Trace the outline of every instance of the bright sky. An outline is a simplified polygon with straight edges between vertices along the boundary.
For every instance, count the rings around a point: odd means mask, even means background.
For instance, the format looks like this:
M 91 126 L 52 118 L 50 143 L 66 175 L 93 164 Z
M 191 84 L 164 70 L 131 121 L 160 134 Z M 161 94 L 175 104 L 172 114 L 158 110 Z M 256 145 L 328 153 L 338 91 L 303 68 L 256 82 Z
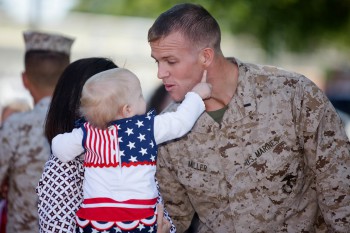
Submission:
M 78 0 L 1 0 L 2 4 L 5 11 L 8 15 L 12 17 L 16 20 L 21 23 L 26 23 L 30 22 L 34 20 L 42 20 L 48 22 L 53 22 L 57 21 L 61 19 L 65 16 L 67 11 L 73 7 Z
M 145 97 L 151 96 L 153 90 L 160 81 L 156 76 L 156 65 L 150 55 L 150 48 L 147 42 L 147 31 L 153 21 L 149 19 L 78 13 L 67 13 L 77 0 L 0 0 L 0 102 L 0 110 L 9 101 L 14 98 L 24 98 L 31 102 L 31 98 L 29 94 L 22 85 L 21 74 L 23 70 L 23 50 L 24 46 L 22 34 L 24 30 L 33 29 L 50 32 L 59 33 L 72 37 L 76 39 L 72 47 L 71 61 L 81 58 L 90 57 L 105 57 L 110 58 L 119 65 L 132 70 L 140 79 Z M 39 21 L 33 25 L 34 19 Z M 35 18 L 33 15 L 40 16 Z

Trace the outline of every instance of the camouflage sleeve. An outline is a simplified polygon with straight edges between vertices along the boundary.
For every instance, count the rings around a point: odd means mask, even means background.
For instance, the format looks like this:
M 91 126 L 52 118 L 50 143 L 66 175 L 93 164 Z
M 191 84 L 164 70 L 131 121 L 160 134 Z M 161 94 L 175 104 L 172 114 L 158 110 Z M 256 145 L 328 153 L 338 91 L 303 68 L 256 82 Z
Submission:
M 0 127 L 0 185 L 4 180 L 6 176 L 7 176 L 9 167 L 13 158 L 13 154 L 14 149 L 12 148 L 14 147 L 12 144 L 17 141 L 16 136 L 14 135 L 16 131 L 12 124 L 8 121 L 4 123 L 4 125 Z
M 39 225 L 40 233 L 48 232 L 71 233 L 75 232 L 75 214 L 81 203 L 83 196 L 82 186 L 84 173 L 82 160 L 76 159 L 64 164 L 55 156 L 51 155 L 45 166 L 43 173 L 36 189 L 37 194 L 39 199 L 38 204 Z
M 340 119 L 334 108 L 323 92 L 310 82 L 305 80 L 305 87 L 302 88 L 303 97 L 299 99 L 297 105 L 300 105 L 300 118 L 296 121 L 300 123 L 301 140 L 304 148 L 306 162 L 316 175 L 316 189 L 318 197 L 318 203 L 325 221 L 329 229 L 328 232 L 350 232 L 350 144 Z
M 187 195 L 185 190 L 176 178 L 174 173 L 174 169 L 171 169 L 171 164 L 166 161 L 167 154 L 168 152 L 165 146 L 160 146 L 158 152 L 157 169 L 157 173 L 156 175 L 159 183 L 160 191 L 164 200 L 165 205 L 175 225 L 178 232 L 184 232 L 190 225 L 192 218 L 194 214 L 194 210 Z

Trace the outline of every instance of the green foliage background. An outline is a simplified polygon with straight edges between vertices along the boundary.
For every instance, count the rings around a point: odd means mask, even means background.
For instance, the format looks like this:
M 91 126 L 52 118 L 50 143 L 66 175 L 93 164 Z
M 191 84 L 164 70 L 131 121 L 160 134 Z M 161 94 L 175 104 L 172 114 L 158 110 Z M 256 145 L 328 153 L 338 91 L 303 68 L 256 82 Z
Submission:
M 314 51 L 322 46 L 331 46 L 346 50 L 350 48 L 350 0 L 238 0 L 200 0 L 191 2 L 203 5 L 218 21 L 223 30 L 227 30 L 236 35 L 249 35 L 254 37 L 268 54 L 273 55 L 276 50 L 284 49 L 298 53 Z M 148 17 L 155 19 L 159 14 L 174 5 L 184 1 L 171 0 L 81 0 L 74 10 L 78 11 L 116 15 Z

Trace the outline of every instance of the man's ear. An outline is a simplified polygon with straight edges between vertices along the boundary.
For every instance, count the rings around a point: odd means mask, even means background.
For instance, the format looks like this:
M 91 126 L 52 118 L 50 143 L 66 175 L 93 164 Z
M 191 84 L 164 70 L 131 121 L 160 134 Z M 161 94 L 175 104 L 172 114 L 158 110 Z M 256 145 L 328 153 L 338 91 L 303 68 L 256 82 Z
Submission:
M 23 71 L 21 75 L 22 75 L 22 82 L 25 88 L 28 89 L 30 88 L 30 82 L 27 75 L 25 71 Z
M 208 67 L 212 62 L 214 57 L 214 50 L 211 48 L 204 48 L 201 52 L 200 56 L 201 62 L 204 67 Z

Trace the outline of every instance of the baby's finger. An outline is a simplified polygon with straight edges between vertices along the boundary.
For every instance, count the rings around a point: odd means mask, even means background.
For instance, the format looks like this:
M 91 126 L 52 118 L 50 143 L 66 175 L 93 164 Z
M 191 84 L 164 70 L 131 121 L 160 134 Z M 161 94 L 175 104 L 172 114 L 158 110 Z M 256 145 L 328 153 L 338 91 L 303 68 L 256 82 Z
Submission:
M 207 70 L 204 70 L 203 75 L 201 81 L 201 82 L 206 83 L 207 81 Z

